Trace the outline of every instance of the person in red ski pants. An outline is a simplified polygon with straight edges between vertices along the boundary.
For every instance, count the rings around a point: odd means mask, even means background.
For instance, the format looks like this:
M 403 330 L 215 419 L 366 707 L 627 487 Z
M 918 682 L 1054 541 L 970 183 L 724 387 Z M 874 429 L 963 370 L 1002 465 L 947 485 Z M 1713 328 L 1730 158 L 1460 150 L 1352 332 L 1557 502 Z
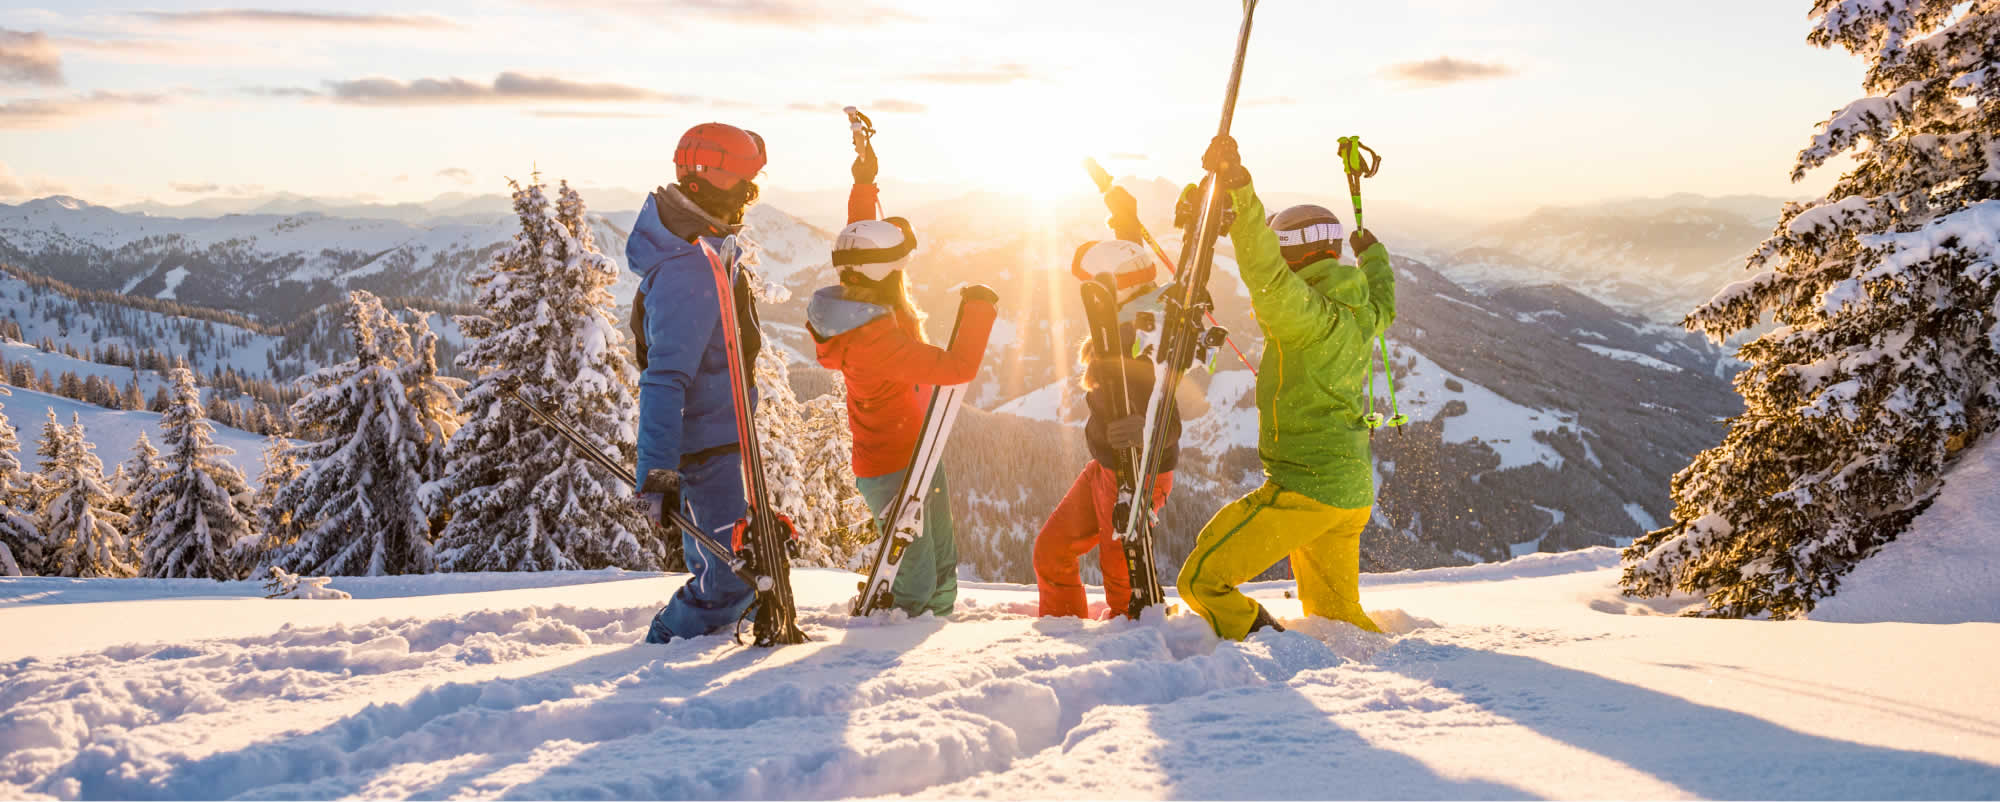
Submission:
M 1038 532 L 1033 555 L 1042 616 L 1088 617 L 1088 603 L 1080 575 L 1080 557 L 1097 548 L 1109 616 L 1125 613 L 1131 596 L 1129 571 L 1114 519 L 1119 481 L 1113 469 L 1119 452 L 1139 448 L 1143 437 L 1145 408 L 1154 380 L 1152 362 L 1129 356 L 1135 335 L 1132 320 L 1139 311 L 1160 309 L 1160 291 L 1155 283 L 1156 259 L 1140 242 L 1135 203 L 1123 189 L 1114 187 L 1105 197 L 1113 209 L 1111 224 L 1119 239 L 1089 243 L 1078 249 L 1072 271 L 1081 281 L 1109 272 L 1117 281 L 1121 343 L 1115 358 L 1092 359 L 1087 342 L 1083 349 L 1084 374 L 1082 378 L 1089 414 L 1084 433 L 1092 458 Z M 1171 489 L 1181 427 L 1178 403 L 1166 429 L 1165 449 L 1153 487 L 1152 510 L 1161 509 Z M 1119 416 L 1120 403 L 1130 414 Z

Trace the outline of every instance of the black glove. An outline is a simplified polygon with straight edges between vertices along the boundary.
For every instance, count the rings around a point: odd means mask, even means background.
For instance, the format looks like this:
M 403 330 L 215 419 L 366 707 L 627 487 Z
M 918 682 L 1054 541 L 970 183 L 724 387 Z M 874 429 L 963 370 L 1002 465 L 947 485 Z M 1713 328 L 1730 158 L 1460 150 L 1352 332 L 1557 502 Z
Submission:
M 1350 238 L 1350 244 L 1357 259 L 1359 259 L 1360 255 L 1371 247 L 1380 244 L 1378 240 L 1372 232 L 1364 228 L 1354 233 Z
M 1191 227 L 1200 210 L 1201 196 L 1201 188 L 1195 184 L 1189 184 L 1184 189 L 1176 204 L 1175 217 L 1175 228 L 1185 230 Z M 1232 227 L 1236 218 L 1235 211 L 1228 198 L 1222 198 L 1218 200 L 1223 205 L 1220 230 L 1226 233 Z
M 1217 175 L 1222 189 L 1226 191 L 1237 189 L 1250 183 L 1250 175 L 1242 164 L 1237 144 L 1233 137 L 1225 134 L 1214 138 L 1202 159 L 1202 165 L 1204 169 Z
M 667 511 L 678 512 L 682 510 L 681 475 L 675 470 L 655 468 L 649 471 L 646 478 L 638 492 L 638 498 L 647 506 L 650 517 L 664 525 L 668 525 Z
M 985 284 L 970 284 L 960 289 L 962 301 L 982 301 L 997 306 L 999 299 L 994 290 Z
M 1136 200 L 1128 191 L 1121 187 L 1114 186 L 1103 193 L 1103 199 L 1110 213 L 1106 223 L 1117 239 L 1132 242 L 1144 242 L 1144 228 L 1138 216 L 1138 205 Z
M 879 167 L 876 154 L 871 144 L 864 144 L 858 153 L 851 167 L 851 173 L 856 184 L 873 184 L 876 179 Z
M 1142 447 L 1145 430 L 1145 415 L 1135 414 L 1106 424 L 1105 434 L 1107 442 L 1113 449 L 1124 450 Z

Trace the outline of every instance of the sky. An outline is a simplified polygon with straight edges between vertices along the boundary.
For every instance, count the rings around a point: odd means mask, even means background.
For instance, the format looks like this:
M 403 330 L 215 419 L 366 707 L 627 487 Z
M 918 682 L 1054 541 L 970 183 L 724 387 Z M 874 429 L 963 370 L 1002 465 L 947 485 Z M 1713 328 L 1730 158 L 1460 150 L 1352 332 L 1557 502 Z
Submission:
M 759 131 L 771 147 L 762 186 L 806 192 L 843 185 L 852 151 L 841 105 L 856 104 L 875 117 L 885 181 L 1040 193 L 1088 190 L 1078 161 L 1094 155 L 1121 175 L 1197 178 L 1200 152 L 1215 132 L 1241 8 L 1229 0 L 914 2 L 903 0 L 484 0 L 480 2 L 283 4 L 7 0 L 0 8 L 0 202 L 63 193 L 106 204 L 281 193 L 391 202 L 424 200 L 445 192 L 493 193 L 533 171 L 587 186 L 642 189 L 671 180 L 671 147 L 687 126 L 716 119 Z M 1601 0 L 1263 0 L 1256 17 L 1234 130 L 1259 187 L 1345 196 L 1334 139 L 1357 134 L 1384 155 L 1384 170 L 1367 185 L 1372 196 L 1471 218 L 1517 217 L 1537 207 L 1681 192 L 1805 197 L 1823 191 L 1833 174 L 1790 183 L 1791 162 L 1821 119 L 1860 95 L 1861 61 L 1806 44 L 1809 1 L 1605 2 Z

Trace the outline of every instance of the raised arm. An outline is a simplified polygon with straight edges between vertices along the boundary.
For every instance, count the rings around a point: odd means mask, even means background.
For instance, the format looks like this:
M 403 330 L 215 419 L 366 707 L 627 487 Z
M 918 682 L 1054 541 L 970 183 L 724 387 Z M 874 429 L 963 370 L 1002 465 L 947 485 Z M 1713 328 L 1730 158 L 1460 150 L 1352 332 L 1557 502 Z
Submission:
M 910 337 L 894 326 L 879 326 L 871 331 L 876 342 L 862 346 L 881 357 L 873 361 L 882 366 L 882 376 L 888 380 L 923 385 L 954 385 L 969 382 L 977 375 L 997 314 L 996 304 L 981 300 L 972 300 L 962 304 L 956 339 L 948 348 L 941 348 Z
M 1265 210 L 1252 185 L 1247 182 L 1228 194 L 1237 217 L 1229 232 L 1240 275 L 1246 286 L 1259 322 L 1275 337 L 1287 343 L 1308 342 L 1322 337 L 1337 325 L 1342 309 L 1309 285 L 1285 264 L 1275 232 L 1267 225 Z

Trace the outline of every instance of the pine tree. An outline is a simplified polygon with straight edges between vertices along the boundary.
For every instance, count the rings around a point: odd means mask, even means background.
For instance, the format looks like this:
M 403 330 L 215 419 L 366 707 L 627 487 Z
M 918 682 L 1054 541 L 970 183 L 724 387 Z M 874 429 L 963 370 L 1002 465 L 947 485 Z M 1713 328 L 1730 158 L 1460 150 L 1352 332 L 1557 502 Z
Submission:
M 230 558 L 238 574 L 251 577 L 259 577 L 275 555 L 281 553 L 297 541 L 302 528 L 292 509 L 276 506 L 275 501 L 278 491 L 305 472 L 306 466 L 298 461 L 295 447 L 284 438 L 274 435 L 267 438 L 263 452 L 263 469 L 259 477 L 259 485 L 250 503 L 248 512 L 256 524 L 251 536 L 239 541 Z
M 148 510 L 142 569 L 149 577 L 239 579 L 229 557 L 237 543 L 253 531 L 236 496 L 250 492 L 242 472 L 223 458 L 236 452 L 213 442 L 213 428 L 207 421 L 191 369 L 179 366 L 168 374 L 174 390 L 173 403 L 161 420 L 167 451 L 156 479 L 146 484 L 146 493 L 133 500 L 133 508 Z
M 513 202 L 522 227 L 511 246 L 467 280 L 478 289 L 483 315 L 458 317 L 459 327 L 474 339 L 456 362 L 479 376 L 459 403 L 466 422 L 447 443 L 445 476 L 425 487 L 425 504 L 435 514 L 449 519 L 439 538 L 440 568 L 451 571 L 592 569 L 609 566 L 656 571 L 667 545 L 632 503 L 632 488 L 601 470 L 566 441 L 543 428 L 506 394 L 517 391 L 596 439 L 607 452 L 629 465 L 635 458 L 636 378 L 622 327 L 611 317 L 611 287 L 619 275 L 616 263 L 592 247 L 581 200 L 565 183 L 554 217 L 541 184 L 514 185 Z
M 0 406 L 0 576 L 20 576 L 36 569 L 42 562 L 42 535 L 30 516 L 32 500 L 29 483 L 30 478 L 23 470 L 18 457 L 19 447 L 18 438 L 4 411 L 4 406 Z M 0 396 L 9 396 L 12 392 L 0 385 Z
M 299 455 L 312 463 L 307 470 L 278 491 L 271 504 L 293 511 L 302 523 L 300 537 L 272 561 L 287 570 L 305 575 L 375 575 L 424 573 L 434 566 L 428 522 L 418 505 L 424 444 L 423 424 L 405 391 L 393 348 L 394 336 L 383 329 L 401 327 L 372 294 L 355 290 L 345 311 L 356 358 L 313 374 L 310 378 L 317 389 L 293 405 L 293 417 L 313 421 L 329 436 L 299 448 Z
M 46 494 L 39 509 L 38 526 L 44 536 L 42 574 L 75 577 L 131 577 L 137 573 L 133 550 L 123 532 L 124 518 L 111 510 L 112 495 L 102 473 L 102 463 L 87 440 L 81 421 L 73 416 L 73 425 L 66 427 L 56 423 L 52 410 L 39 453 L 47 453 L 43 466 L 41 483 Z
M 801 536 L 799 560 L 808 564 L 858 569 L 873 535 L 870 512 L 857 490 L 851 464 L 851 439 L 847 429 L 844 386 L 836 381 L 835 390 L 805 404 L 798 401 L 790 385 L 789 369 L 780 348 L 764 348 L 756 363 L 756 381 L 760 392 L 755 419 L 773 505 L 791 519 Z M 782 301 L 782 288 L 764 297 L 773 304 Z
M 1797 158 L 1794 180 L 1844 153 L 1856 163 L 1819 201 L 1786 205 L 1774 234 L 1748 260 L 1755 277 L 1730 286 L 1683 321 L 1718 341 L 1756 325 L 1768 313 L 1781 326 L 1740 349 L 1749 366 L 1734 381 L 1746 404 L 1720 446 L 1704 452 L 1674 478 L 1674 522 L 1628 547 L 1623 586 L 1637 596 L 1682 591 L 1705 596 L 1704 615 L 1796 617 L 1838 588 L 1839 578 L 1903 531 L 1936 494 L 1949 457 L 1986 436 L 2000 421 L 2000 337 L 1995 305 L 2000 273 L 2000 50 L 2000 2 L 1993 0 L 1816 0 L 1811 44 L 1838 46 L 1869 60 L 1862 98 L 1833 113 Z
M 145 537 L 151 526 L 151 505 L 143 503 L 162 472 L 158 452 L 145 432 L 141 431 L 134 443 L 132 456 L 117 468 L 110 482 L 115 510 L 128 516 L 125 532 L 129 540 L 143 551 L 145 546 Z
M 426 483 L 444 475 L 446 443 L 463 423 L 458 411 L 460 392 L 469 384 L 461 379 L 443 375 L 438 370 L 435 353 L 439 337 L 429 326 L 427 313 L 414 309 L 405 309 L 413 321 L 407 325 L 410 353 L 402 359 L 401 376 L 412 406 L 421 421 L 424 444 L 421 472 Z

